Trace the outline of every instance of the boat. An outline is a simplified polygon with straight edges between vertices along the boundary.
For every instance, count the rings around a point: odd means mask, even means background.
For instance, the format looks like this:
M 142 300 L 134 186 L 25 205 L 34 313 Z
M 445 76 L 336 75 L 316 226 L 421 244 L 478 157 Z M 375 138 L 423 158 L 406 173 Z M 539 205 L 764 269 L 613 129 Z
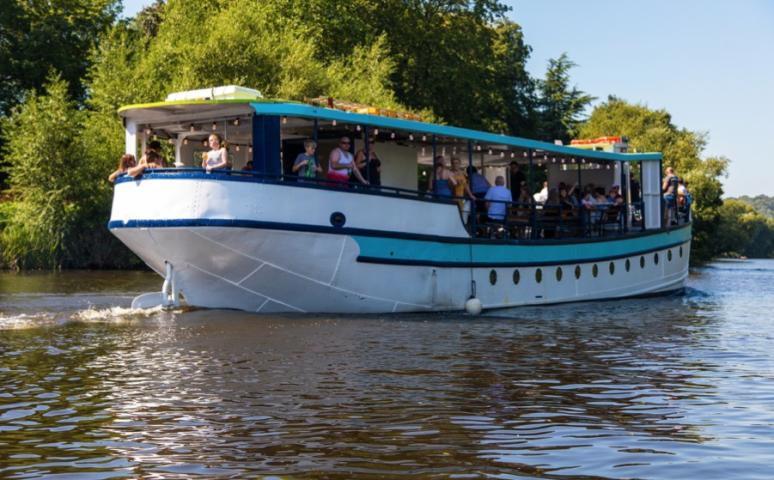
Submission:
M 621 137 L 610 137 L 613 148 L 599 148 L 600 139 L 570 146 L 437 124 L 367 106 L 340 108 L 335 100 L 295 102 L 264 98 L 258 91 L 235 86 L 174 93 L 162 102 L 124 106 L 118 111 L 124 122 L 126 153 L 137 155 L 154 139 L 162 142 L 175 166 L 146 170 L 137 177 L 121 176 L 116 180 L 109 229 L 163 279 L 159 290 L 136 298 L 134 306 L 159 304 L 261 312 L 370 313 L 460 311 L 474 299 L 484 310 L 652 295 L 683 290 L 688 271 L 691 242 L 690 212 L 678 212 L 664 201 L 661 189 L 663 159 L 661 153 L 621 152 Z M 621 187 L 616 203 L 596 207 L 507 202 L 502 220 L 489 219 L 484 202 L 464 202 L 426 190 L 438 162 L 457 156 L 466 168 L 474 166 L 493 183 L 498 175 L 506 178 L 513 162 L 526 172 L 526 187 L 536 192 L 544 179 L 549 187 L 593 184 L 599 188 Z M 327 169 L 328 155 L 343 135 L 352 140 L 352 151 L 374 149 L 381 160 L 381 185 L 343 184 L 324 178 L 297 178 L 290 167 L 308 138 L 318 143 L 315 158 Z M 201 155 L 212 132 L 220 134 L 228 146 L 229 166 L 210 171 L 201 168 Z

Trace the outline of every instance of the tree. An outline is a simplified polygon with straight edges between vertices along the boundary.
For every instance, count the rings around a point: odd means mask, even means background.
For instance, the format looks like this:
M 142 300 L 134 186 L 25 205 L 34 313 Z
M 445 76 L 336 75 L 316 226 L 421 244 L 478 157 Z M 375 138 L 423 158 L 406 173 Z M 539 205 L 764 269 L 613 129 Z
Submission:
M 539 97 L 538 104 L 538 113 L 539 117 L 538 136 L 545 141 L 561 140 L 566 144 L 576 135 L 578 127 L 582 122 L 585 110 L 595 98 L 574 86 L 570 87 L 570 80 L 569 71 L 577 65 L 570 60 L 565 52 L 558 59 L 550 59 L 545 79 L 538 82 Z
M 3 256 L 8 265 L 18 268 L 60 268 L 67 254 L 66 237 L 75 227 L 81 206 L 80 201 L 88 195 L 83 189 L 84 183 L 78 180 L 85 172 L 87 165 L 79 160 L 84 156 L 78 137 L 82 115 L 68 97 L 69 84 L 57 74 L 50 76 L 43 95 L 31 92 L 26 103 L 4 122 L 3 129 L 7 141 L 4 156 L 10 165 L 8 169 L 10 190 L 13 200 L 11 214 L 2 233 Z
M 84 96 L 83 81 L 88 65 L 89 52 L 97 42 L 99 35 L 111 27 L 119 11 L 120 0 L 55 0 L 51 1 L 35 0 L 5 0 L 0 11 L 0 84 L 0 115 L 8 115 L 12 107 L 22 101 L 26 92 L 41 88 L 50 69 L 56 69 L 68 84 L 70 96 L 81 101 Z
M 635 105 L 611 96 L 608 100 L 595 108 L 588 120 L 580 126 L 579 136 L 588 138 L 611 135 L 624 136 L 628 137 L 630 150 L 642 152 L 662 152 L 665 166 L 673 166 L 678 176 L 686 180 L 694 198 L 693 210 L 694 228 L 693 260 L 705 262 L 717 254 L 713 240 L 714 235 L 719 223 L 718 209 L 722 204 L 722 185 L 720 180 L 726 173 L 730 161 L 723 157 L 711 157 L 703 160 L 701 156 L 706 144 L 706 134 L 676 127 L 672 122 L 670 114 L 664 110 L 652 110 L 642 105 Z

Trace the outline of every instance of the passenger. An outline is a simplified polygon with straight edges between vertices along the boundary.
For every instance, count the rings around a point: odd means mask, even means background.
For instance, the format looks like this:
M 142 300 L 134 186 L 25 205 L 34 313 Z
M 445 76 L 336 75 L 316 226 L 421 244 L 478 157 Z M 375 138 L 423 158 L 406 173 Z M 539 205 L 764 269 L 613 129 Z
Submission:
M 304 146 L 305 152 L 299 154 L 296 158 L 292 167 L 292 172 L 302 178 L 316 178 L 318 173 L 322 173 L 322 168 L 317 161 L 315 157 L 316 143 L 312 140 L 308 139 L 304 141 Z M 299 181 L 304 181 L 300 179 Z
M 501 222 L 505 221 L 508 204 L 505 202 L 512 202 L 512 195 L 510 190 L 505 187 L 505 178 L 502 176 L 497 176 L 495 180 L 495 185 L 489 188 L 485 196 L 485 200 L 487 200 L 487 214 L 490 220 Z
M 369 138 L 368 160 L 365 157 L 365 147 L 357 152 L 355 162 L 363 178 L 367 179 L 370 185 L 379 186 L 381 185 L 381 180 L 380 176 L 381 170 L 381 161 L 375 149 L 375 138 Z
M 253 162 L 254 161 L 250 160 L 248 161 L 247 161 L 243 169 L 243 170 L 248 171 L 250 171 L 254 170 Z
M 534 196 L 535 203 L 536 202 L 541 204 L 545 203 L 548 197 L 548 190 L 549 192 L 548 184 L 549 186 L 548 181 L 544 181 L 543 183 L 543 187 L 540 192 L 536 193 Z
M 557 223 L 558 223 L 560 216 L 560 210 L 561 206 L 560 201 L 560 195 L 557 188 L 551 188 L 548 193 L 546 201 L 542 210 L 542 214 L 544 222 L 543 235 L 544 238 L 552 238 L 556 236 Z
M 157 153 L 160 160 L 159 162 L 160 168 L 165 168 L 166 164 L 165 160 L 161 152 L 161 143 L 156 140 L 152 140 L 148 145 L 148 149 Z M 142 156 L 144 157 L 140 159 L 140 163 L 142 163 L 145 155 Z
M 456 179 L 446 167 L 444 157 L 440 155 L 436 157 L 436 170 L 431 178 L 431 182 L 429 189 L 435 196 L 442 197 L 452 197 L 452 192 L 451 188 L 456 185 Z
M 139 165 L 132 167 L 127 170 L 127 175 L 132 177 L 136 177 L 140 175 L 147 169 L 155 169 L 162 168 L 161 163 L 161 158 L 159 154 L 149 149 L 145 153 Z
M 361 183 L 367 185 L 368 183 L 362 176 L 359 170 L 355 167 L 353 155 L 349 150 L 351 143 L 349 137 L 344 136 L 340 138 L 340 142 L 338 146 L 332 150 L 329 156 L 329 162 L 327 178 L 332 181 L 335 185 L 345 187 L 350 180 L 350 172 Z
M 475 201 L 475 197 L 470 189 L 467 176 L 461 166 L 461 160 L 457 157 L 451 157 L 451 175 L 455 178 L 455 183 L 453 189 L 454 196 L 457 197 L 458 206 L 463 214 L 463 220 L 466 221 L 466 217 L 465 212 L 470 212 L 470 206 L 471 202 Z
M 203 155 L 202 168 L 206 169 L 207 173 L 211 172 L 212 170 L 224 168 L 229 165 L 228 158 L 228 154 L 226 148 L 220 135 L 216 133 L 212 133 L 209 137 L 208 141 L 209 141 L 210 150 Z
M 524 174 L 520 169 L 520 166 L 515 160 L 510 162 L 509 168 L 510 184 L 511 191 L 515 191 L 516 189 L 520 189 L 521 185 L 526 182 L 526 178 Z
M 517 198 L 517 202 L 522 206 L 530 206 L 533 202 L 533 197 L 529 194 L 529 190 L 527 184 L 521 184 L 520 189 L 519 197 Z
M 484 198 L 491 185 L 485 177 L 479 173 L 475 166 L 469 166 L 470 178 L 470 189 L 476 199 L 476 211 L 480 213 L 485 211 L 485 205 Z
M 620 205 L 624 203 L 624 199 L 620 193 L 620 189 L 619 185 L 615 184 L 611 187 L 607 197 L 608 203 L 616 205 Z
M 111 183 L 115 182 L 116 178 L 122 174 L 127 172 L 131 168 L 136 166 L 135 156 L 131 154 L 125 154 L 120 158 L 117 170 L 109 175 L 108 179 Z
M 677 193 L 677 203 L 678 211 L 681 217 L 687 221 L 691 218 L 689 218 L 690 211 L 690 207 L 692 203 L 692 196 L 690 192 L 687 187 L 687 182 L 685 182 L 683 178 L 679 178 L 678 182 Z
M 574 197 L 573 197 L 568 194 L 567 185 L 561 184 L 559 190 L 559 200 L 558 202 L 562 210 L 571 210 L 577 206 L 573 202 Z M 549 196 L 550 198 L 550 191 Z
M 666 215 L 665 222 L 667 223 L 676 222 L 676 198 L 678 181 L 678 177 L 676 176 L 672 167 L 667 167 L 666 171 L 666 175 L 662 183 L 662 188 L 663 198 L 666 204 L 665 215 Z
M 584 196 L 581 202 L 583 209 L 584 217 L 590 224 L 594 224 L 601 217 L 597 207 L 598 202 L 594 194 L 593 185 L 589 184 L 584 188 Z

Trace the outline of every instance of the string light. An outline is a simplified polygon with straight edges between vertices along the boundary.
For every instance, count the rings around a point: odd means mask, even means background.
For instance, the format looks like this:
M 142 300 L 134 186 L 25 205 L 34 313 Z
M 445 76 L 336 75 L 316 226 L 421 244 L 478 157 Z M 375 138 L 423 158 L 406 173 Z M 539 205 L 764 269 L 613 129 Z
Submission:
M 491 155 L 493 154 L 493 152 L 491 148 L 489 149 L 488 150 L 488 154 Z
M 505 157 L 505 152 L 500 152 L 500 157 L 503 158 Z
M 357 124 L 356 129 L 358 132 L 361 131 L 361 127 L 362 126 L 358 125 Z
M 561 164 L 565 164 L 566 159 L 564 158 L 561 159 Z
M 186 137 L 183 141 L 184 146 L 185 145 L 188 145 L 188 140 Z
M 379 134 L 379 132 L 378 128 L 375 128 L 373 134 L 376 136 L 380 135 Z
M 146 136 L 151 134 L 151 130 L 148 128 L 147 127 L 144 131 L 144 132 Z
M 233 125 L 235 126 L 239 126 L 240 123 L 239 118 L 237 118 L 233 121 Z
M 510 158 L 515 158 L 515 152 L 511 152 L 510 154 Z
M 249 148 L 248 146 L 248 152 L 251 153 L 253 152 L 253 149 L 251 145 Z
M 477 151 L 481 151 L 482 150 L 482 146 L 480 145 L 476 145 L 476 149 Z
M 585 159 L 581 159 L 581 163 L 585 164 L 586 163 L 586 159 L 584 158 Z
M 412 132 L 410 135 L 409 133 L 409 140 L 412 141 L 414 140 L 414 137 Z
M 556 163 L 556 157 L 552 157 L 552 163 Z
M 574 159 L 576 158 L 572 158 L 571 160 L 571 164 L 572 162 L 574 164 L 576 160 Z
M 393 139 L 395 139 L 396 135 L 395 132 L 391 132 L 390 138 Z
M 337 124 L 337 122 L 334 118 L 332 121 L 332 126 L 334 126 L 334 128 Z
M 190 124 L 189 130 L 191 133 L 195 132 L 195 126 L 194 124 Z
M 287 116 L 283 116 L 282 118 L 282 122 L 283 124 L 287 124 L 288 119 Z
M 238 152 L 240 151 L 240 146 L 238 145 L 235 146 L 235 151 Z
M 426 135 L 423 135 L 422 137 L 422 141 L 425 142 L 427 141 L 427 139 Z
M 523 157 L 526 158 L 527 158 L 528 155 L 526 151 L 523 152 Z
M 207 140 L 205 140 L 202 142 L 204 144 L 202 145 L 206 147 L 208 143 Z
M 423 146 L 421 150 L 421 154 L 424 156 L 426 152 L 426 148 Z

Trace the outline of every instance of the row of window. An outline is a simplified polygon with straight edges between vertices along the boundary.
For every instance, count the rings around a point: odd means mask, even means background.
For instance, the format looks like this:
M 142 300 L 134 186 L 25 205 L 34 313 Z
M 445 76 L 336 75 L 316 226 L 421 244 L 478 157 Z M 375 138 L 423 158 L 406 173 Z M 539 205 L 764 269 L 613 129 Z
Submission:
M 490 284 L 495 285 L 497 282 L 497 274 L 496 270 L 492 269 L 489 275 Z M 517 268 L 513 273 L 513 284 L 518 285 L 521 279 L 520 271 Z M 535 272 L 535 279 L 537 283 L 541 283 L 543 278 L 542 268 L 537 268 Z M 563 277 L 563 271 L 562 267 L 557 267 L 555 273 L 556 279 L 559 283 Z M 582 271 L 580 265 L 577 265 L 574 270 L 575 279 L 580 279 Z M 599 268 L 597 264 L 593 264 L 592 269 L 592 276 L 596 278 L 599 274 Z M 615 262 L 609 262 L 609 271 L 610 275 L 615 275 Z M 626 258 L 624 265 L 626 271 L 629 272 L 631 268 L 631 264 L 630 259 Z M 640 267 L 644 269 L 646 262 L 644 255 L 639 258 Z M 653 261 L 655 265 L 659 265 L 659 254 L 654 252 Z M 673 259 L 673 254 L 671 248 L 667 252 L 667 259 L 670 263 Z M 679 246 L 678 257 L 683 258 L 683 247 Z

